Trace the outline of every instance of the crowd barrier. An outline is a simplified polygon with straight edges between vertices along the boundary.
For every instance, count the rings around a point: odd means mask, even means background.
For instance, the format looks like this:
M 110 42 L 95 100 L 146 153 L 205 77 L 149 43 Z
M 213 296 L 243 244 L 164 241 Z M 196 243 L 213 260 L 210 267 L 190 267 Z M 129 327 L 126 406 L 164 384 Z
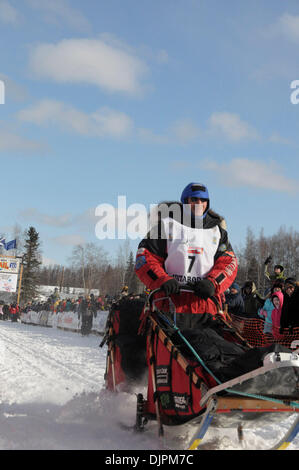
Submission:
M 291 329 L 285 329 L 281 332 L 279 328 L 272 327 L 272 333 L 264 333 L 264 320 L 255 318 L 247 318 L 231 315 L 233 325 L 245 340 L 253 347 L 265 347 L 277 343 L 288 348 L 298 348 L 299 344 L 299 328 L 295 327 Z
M 291 347 L 294 343 L 298 348 L 299 338 L 299 328 L 295 328 L 291 331 L 285 330 L 280 334 L 279 330 L 273 331 L 274 335 L 263 333 L 264 323 L 263 319 L 249 319 L 232 315 L 232 323 L 237 330 L 249 343 L 252 347 L 264 347 L 274 343 L 278 343 L 287 347 Z M 20 314 L 21 322 L 24 323 L 34 325 L 57 328 L 79 332 L 81 331 L 81 318 L 78 318 L 78 313 L 72 312 L 60 312 L 54 313 L 50 311 L 42 311 L 38 312 L 32 311 Z M 109 312 L 105 311 L 99 310 L 96 315 L 92 320 L 92 325 L 91 332 L 100 335 L 104 334 L 107 319 Z
M 54 313 L 50 311 L 44 311 L 36 312 L 32 310 L 25 313 L 21 313 L 20 318 L 22 323 L 41 326 L 50 327 L 79 332 L 81 331 L 81 318 L 78 318 L 78 313 L 72 312 L 60 312 Z M 96 334 L 103 335 L 105 330 L 107 319 L 109 312 L 100 310 L 97 313 L 96 317 L 93 317 L 91 332 Z

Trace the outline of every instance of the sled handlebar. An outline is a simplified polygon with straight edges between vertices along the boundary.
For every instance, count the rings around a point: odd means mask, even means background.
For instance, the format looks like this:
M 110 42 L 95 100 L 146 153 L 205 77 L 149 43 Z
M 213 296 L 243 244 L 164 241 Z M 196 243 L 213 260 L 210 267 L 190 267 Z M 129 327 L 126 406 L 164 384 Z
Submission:
M 164 297 L 158 298 L 160 299 L 155 299 L 156 300 L 161 300 L 164 298 L 171 300 L 170 299 L 170 295 L 172 294 L 167 295 L 164 290 L 160 287 L 150 292 L 149 296 L 148 297 L 148 302 L 151 307 L 153 305 L 154 299 L 154 295 L 159 292 L 164 293 Z M 194 292 L 194 288 L 191 286 L 186 285 L 182 285 L 181 287 L 180 285 L 180 293 L 183 292 Z

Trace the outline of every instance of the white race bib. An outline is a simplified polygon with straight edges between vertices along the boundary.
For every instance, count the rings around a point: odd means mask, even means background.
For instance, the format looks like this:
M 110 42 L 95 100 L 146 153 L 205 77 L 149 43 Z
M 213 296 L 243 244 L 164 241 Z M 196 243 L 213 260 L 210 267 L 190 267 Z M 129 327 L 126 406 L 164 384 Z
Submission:
M 168 274 L 173 277 L 179 282 L 183 284 L 190 282 L 196 282 L 207 276 L 214 265 L 214 259 L 219 243 L 221 237 L 220 230 L 218 226 L 209 229 L 197 228 L 193 228 L 183 225 L 176 221 L 170 218 L 165 218 L 163 221 L 167 242 L 167 251 L 168 255 L 165 261 L 165 269 Z

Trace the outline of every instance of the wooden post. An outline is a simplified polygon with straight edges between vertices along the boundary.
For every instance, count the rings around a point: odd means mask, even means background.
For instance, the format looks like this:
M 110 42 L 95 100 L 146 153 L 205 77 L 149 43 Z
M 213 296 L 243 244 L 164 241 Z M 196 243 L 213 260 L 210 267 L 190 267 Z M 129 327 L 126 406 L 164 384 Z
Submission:
M 19 306 L 20 297 L 21 289 L 22 280 L 23 272 L 23 263 L 21 263 L 20 274 L 18 290 L 17 301 L 17 305 Z

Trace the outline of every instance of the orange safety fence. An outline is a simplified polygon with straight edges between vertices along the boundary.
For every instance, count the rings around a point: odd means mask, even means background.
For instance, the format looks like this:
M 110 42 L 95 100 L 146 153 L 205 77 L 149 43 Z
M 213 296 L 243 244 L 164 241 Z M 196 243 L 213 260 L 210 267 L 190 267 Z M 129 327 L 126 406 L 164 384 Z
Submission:
M 277 343 L 286 347 L 294 349 L 299 349 L 299 327 L 295 327 L 291 329 L 285 329 L 280 333 L 279 328 L 272 327 L 272 333 L 264 333 L 264 320 L 256 318 L 246 318 L 239 316 L 231 315 L 232 324 L 244 339 L 246 339 L 249 344 L 254 347 L 265 347 Z

